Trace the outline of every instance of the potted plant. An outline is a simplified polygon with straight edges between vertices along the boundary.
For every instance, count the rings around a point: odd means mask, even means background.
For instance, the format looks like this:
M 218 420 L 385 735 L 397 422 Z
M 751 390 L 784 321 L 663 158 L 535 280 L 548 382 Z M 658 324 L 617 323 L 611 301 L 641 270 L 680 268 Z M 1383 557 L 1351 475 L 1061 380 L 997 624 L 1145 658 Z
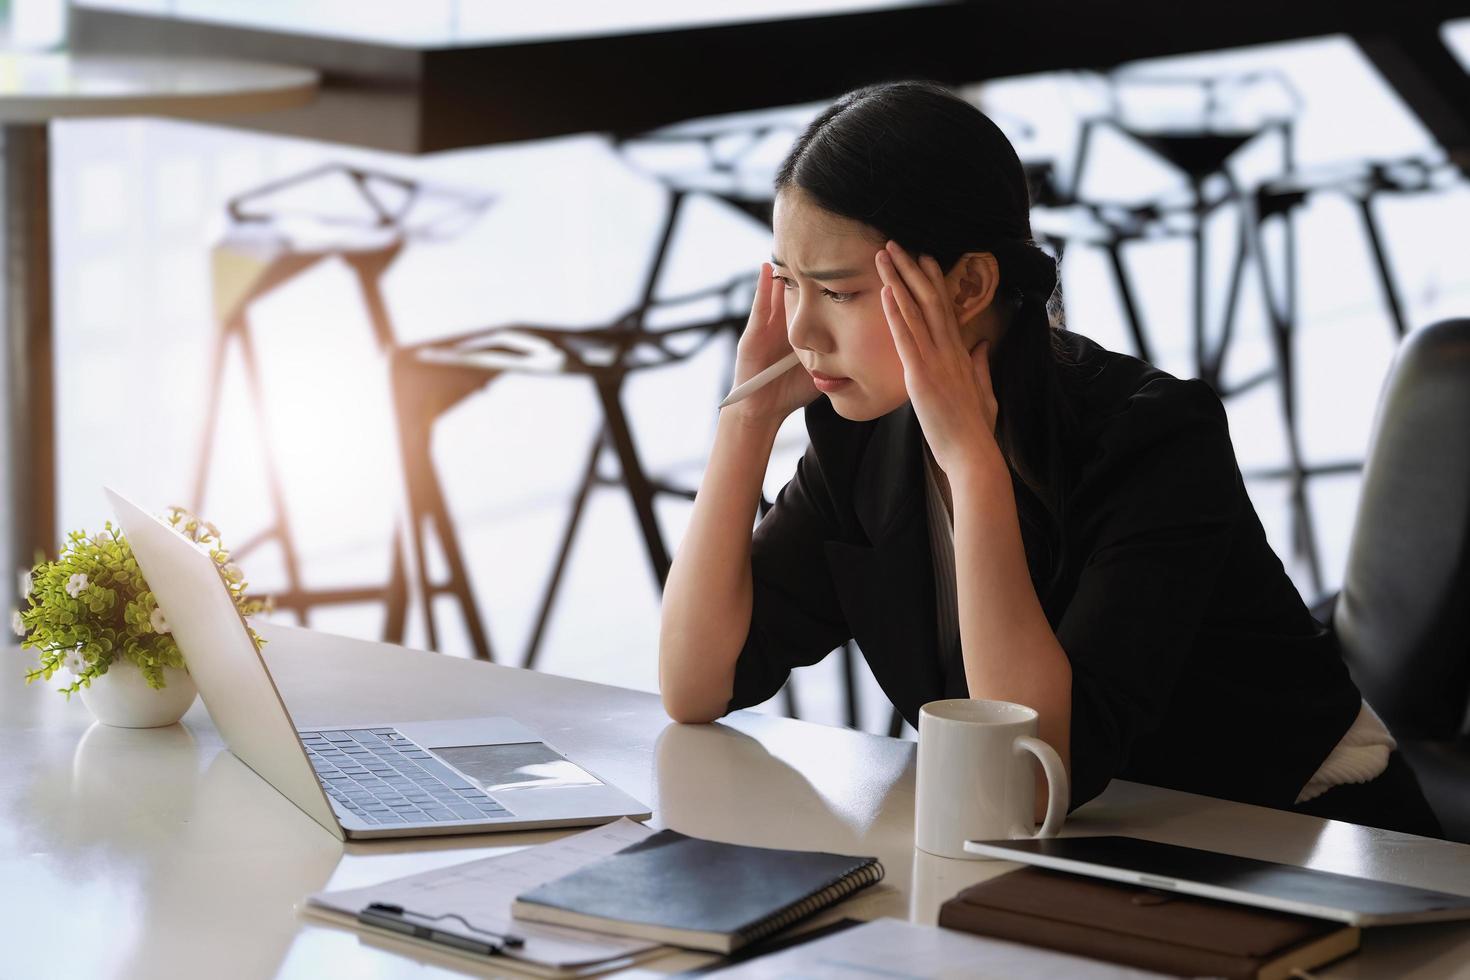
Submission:
M 193 703 L 197 690 L 162 610 L 144 578 L 126 538 L 107 521 L 104 530 L 91 537 L 73 530 L 56 561 L 42 562 L 21 576 L 20 588 L 26 608 L 13 612 L 12 627 L 22 638 L 21 647 L 39 650 L 39 665 L 26 673 L 27 684 L 65 670 L 72 682 L 58 690 L 68 698 L 77 691 L 97 720 L 109 725 L 135 728 L 164 726 L 177 722 Z M 247 596 L 244 575 L 223 547 L 217 527 L 173 506 L 166 517 L 172 527 L 210 554 L 242 617 L 270 609 L 269 601 Z M 257 648 L 265 642 L 246 624 Z

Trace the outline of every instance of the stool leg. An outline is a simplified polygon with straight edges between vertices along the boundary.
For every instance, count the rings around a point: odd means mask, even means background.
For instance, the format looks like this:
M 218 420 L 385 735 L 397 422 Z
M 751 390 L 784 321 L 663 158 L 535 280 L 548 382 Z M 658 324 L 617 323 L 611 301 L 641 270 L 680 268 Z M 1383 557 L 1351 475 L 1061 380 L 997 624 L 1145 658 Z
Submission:
M 433 609 L 434 587 L 430 577 L 426 559 L 424 526 L 427 516 L 421 500 L 422 492 L 419 486 L 421 455 L 409 446 L 409 440 L 404 439 L 404 483 L 407 491 L 405 540 L 411 545 L 414 572 L 417 584 L 417 596 L 426 631 L 428 649 L 437 651 L 439 646 L 435 615 Z
M 494 661 L 488 635 L 476 607 L 467 569 L 432 459 L 432 426 L 437 415 L 463 398 L 470 392 L 489 384 L 491 379 L 475 371 L 453 376 L 436 375 L 434 385 L 421 384 L 422 376 L 414 368 L 412 352 L 400 351 L 389 354 L 389 374 L 402 466 L 405 518 L 409 533 L 404 537 L 405 547 L 413 552 L 411 560 L 431 649 L 438 649 L 439 638 L 432 601 L 439 593 L 450 592 L 457 598 L 476 659 Z M 448 567 L 449 583 L 437 584 L 431 580 L 424 548 L 428 529 L 433 528 Z
M 845 694 L 846 722 L 849 728 L 857 729 L 861 727 L 859 696 L 856 684 L 856 650 L 853 641 L 847 641 L 841 648 L 841 662 Z
M 794 683 L 795 678 L 791 675 L 781 690 L 781 694 L 787 716 L 793 719 L 799 719 L 800 715 Z
M 488 636 L 478 612 L 461 548 L 435 473 L 429 460 L 428 478 L 424 487 L 428 511 L 448 567 L 450 579 L 447 588 L 458 600 L 476 659 L 494 662 Z
M 214 449 L 214 439 L 219 420 L 224 375 L 230 340 L 242 326 L 243 318 L 236 316 L 225 322 L 215 336 L 211 357 L 210 380 L 207 386 L 207 403 L 205 408 L 190 502 L 189 506 L 195 514 L 201 513 L 204 505 L 209 471 Z
M 1246 230 L 1242 227 L 1233 263 L 1230 282 L 1226 295 L 1226 304 L 1218 341 L 1208 353 L 1205 362 L 1207 374 L 1202 376 L 1218 393 L 1225 394 L 1222 379 L 1224 362 L 1233 333 L 1248 251 L 1245 238 Z
M 385 592 L 386 613 L 382 636 L 384 642 L 402 644 L 404 640 L 408 602 L 407 583 L 407 573 L 401 526 L 395 522 L 392 539 L 392 555 L 389 580 Z
M 381 278 L 403 247 L 401 243 L 381 252 L 348 257 L 347 262 L 356 276 L 376 342 L 380 350 L 386 351 L 396 343 L 395 333 L 381 289 Z
M 1193 233 L 1193 264 L 1194 304 L 1193 331 L 1195 364 L 1194 368 L 1196 377 L 1203 377 L 1205 372 L 1207 299 L 1207 263 L 1205 221 L 1206 213 L 1204 208 L 1202 184 L 1194 179 L 1192 186 L 1195 202 L 1195 221 Z
M 1311 586 L 1316 594 L 1312 601 L 1323 592 L 1321 568 L 1309 501 L 1306 491 L 1306 469 L 1300 446 L 1300 436 L 1297 422 L 1294 361 L 1294 315 L 1282 313 L 1277 305 L 1261 234 L 1260 222 L 1253 219 L 1248 223 L 1253 260 L 1258 272 L 1278 368 L 1280 409 L 1283 421 L 1288 458 L 1294 553 L 1306 562 Z M 1290 222 L 1290 213 L 1282 214 L 1282 220 Z
M 1280 216 L 1283 227 L 1284 303 L 1285 315 L 1281 323 L 1285 332 L 1290 376 L 1281 390 L 1288 410 L 1288 445 L 1295 474 L 1293 484 L 1293 502 L 1297 516 L 1296 525 L 1297 547 L 1306 560 L 1311 583 L 1317 598 L 1324 594 L 1321 560 L 1311 503 L 1307 493 L 1309 474 L 1300 444 L 1301 433 L 1297 415 L 1294 367 L 1294 331 L 1297 321 L 1296 256 L 1296 233 L 1292 214 L 1289 209 Z
M 905 721 L 900 711 L 895 707 L 891 714 L 889 723 L 888 736 L 891 738 L 897 738 L 901 735 Z
M 1109 258 L 1120 300 L 1123 307 L 1126 323 L 1134 341 L 1138 357 L 1145 362 L 1154 363 L 1153 353 L 1145 332 L 1121 251 L 1121 242 L 1114 240 L 1104 246 Z
M 381 288 L 381 279 L 386 270 L 402 249 L 401 242 L 381 251 L 369 254 L 343 255 L 355 275 L 379 352 L 390 352 L 397 340 Z M 406 565 L 400 528 L 393 529 L 393 553 L 388 582 L 384 589 L 385 617 L 383 636 L 384 642 L 403 643 L 408 603 Z
M 281 546 L 287 582 L 282 604 L 294 609 L 301 624 L 307 624 L 307 603 L 302 586 L 299 558 L 296 551 L 274 446 L 269 433 L 269 423 L 256 353 L 247 325 L 242 322 L 242 327 L 238 333 L 247 388 L 251 399 L 261 443 L 268 494 L 274 516 L 273 533 Z
M 1405 316 L 1400 303 L 1391 269 L 1372 210 L 1371 198 L 1364 197 L 1356 200 L 1384 295 L 1384 299 L 1392 321 L 1392 325 L 1398 338 L 1403 338 L 1408 332 Z
M 651 566 L 660 592 L 667 578 L 671 562 L 656 520 L 653 504 L 653 489 L 639 460 L 631 433 L 620 400 L 621 379 L 603 376 L 595 379 L 603 407 L 605 424 L 620 462 L 624 483 L 641 529 Z
M 523 669 L 535 669 L 540 644 L 573 543 L 586 502 L 597 479 L 597 466 L 606 438 L 606 427 L 600 429 L 593 441 L 587 464 L 566 525 L 553 570 L 544 592 L 542 601 L 522 663 Z

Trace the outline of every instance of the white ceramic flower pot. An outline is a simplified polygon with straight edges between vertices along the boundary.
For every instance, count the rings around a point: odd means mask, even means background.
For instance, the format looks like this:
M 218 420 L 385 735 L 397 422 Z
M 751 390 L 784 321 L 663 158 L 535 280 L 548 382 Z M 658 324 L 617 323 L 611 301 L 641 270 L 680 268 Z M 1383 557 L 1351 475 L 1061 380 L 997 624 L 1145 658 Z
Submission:
M 107 725 L 126 728 L 145 728 L 166 726 L 178 722 L 191 706 L 197 695 L 197 687 L 186 670 L 164 666 L 165 687 L 157 691 L 148 685 L 141 670 L 128 660 L 120 660 L 113 663 L 105 675 L 93 679 L 91 686 L 78 689 L 81 699 L 97 720 Z

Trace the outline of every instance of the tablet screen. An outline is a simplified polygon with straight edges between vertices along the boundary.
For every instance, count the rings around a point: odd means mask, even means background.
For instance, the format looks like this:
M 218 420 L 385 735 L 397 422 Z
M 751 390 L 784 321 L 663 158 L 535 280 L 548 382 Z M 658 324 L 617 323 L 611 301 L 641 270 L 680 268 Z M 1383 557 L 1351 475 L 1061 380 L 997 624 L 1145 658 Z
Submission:
M 1470 897 L 1127 837 L 1102 836 L 967 842 L 966 851 L 1069 872 L 1364 925 L 1470 918 Z

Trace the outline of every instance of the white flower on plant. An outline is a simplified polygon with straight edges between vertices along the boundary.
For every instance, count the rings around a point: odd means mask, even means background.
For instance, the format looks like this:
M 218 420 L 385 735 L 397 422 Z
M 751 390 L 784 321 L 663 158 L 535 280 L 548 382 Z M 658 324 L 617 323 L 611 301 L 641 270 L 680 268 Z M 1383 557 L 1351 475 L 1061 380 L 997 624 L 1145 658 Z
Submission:
M 77 598 L 82 591 L 86 589 L 89 583 L 88 577 L 86 573 L 75 573 L 69 579 L 65 588 L 68 595 L 73 598 Z
M 80 677 L 87 667 L 87 661 L 79 648 L 68 651 L 63 658 L 63 664 L 68 671 L 75 677 Z
M 150 624 L 154 632 L 160 634 L 166 634 L 171 632 L 162 608 L 155 607 L 150 616 Z
M 22 598 L 30 594 L 34 584 L 31 570 L 21 570 L 18 575 L 18 588 L 19 594 Z
M 12 615 L 11 624 L 13 632 L 18 636 L 24 637 L 26 634 L 26 628 L 19 610 L 13 610 Z

